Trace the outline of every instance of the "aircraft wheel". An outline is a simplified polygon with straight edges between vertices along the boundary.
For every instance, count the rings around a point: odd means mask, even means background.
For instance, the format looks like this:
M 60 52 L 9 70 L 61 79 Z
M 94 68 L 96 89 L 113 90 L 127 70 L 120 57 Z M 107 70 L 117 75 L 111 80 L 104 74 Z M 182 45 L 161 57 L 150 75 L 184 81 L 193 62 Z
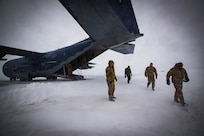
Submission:
M 47 80 L 56 80 L 58 78 L 56 77 L 47 77 Z
M 28 73 L 28 81 L 32 81 L 32 77 L 30 73 Z
M 57 80 L 57 77 L 52 77 L 52 80 Z
M 16 77 L 10 77 L 10 81 L 16 81 Z

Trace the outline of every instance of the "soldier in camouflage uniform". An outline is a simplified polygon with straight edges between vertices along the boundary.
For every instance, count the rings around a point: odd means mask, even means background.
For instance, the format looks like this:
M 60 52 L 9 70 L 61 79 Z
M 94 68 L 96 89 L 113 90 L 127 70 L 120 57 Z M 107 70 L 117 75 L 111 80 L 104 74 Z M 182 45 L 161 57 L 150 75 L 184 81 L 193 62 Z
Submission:
M 127 82 L 129 85 L 129 83 L 131 79 L 132 74 L 131 71 L 130 67 L 129 65 L 126 69 L 125 67 L 125 79 L 127 76 Z
M 157 71 L 155 67 L 153 67 L 153 63 L 150 63 L 150 66 L 146 67 L 145 72 L 145 77 L 149 78 L 148 79 L 147 87 L 149 87 L 149 86 L 152 82 L 152 89 L 154 92 L 155 84 L 155 80 L 154 75 L 155 75 L 157 79 L 158 73 L 157 75 Z
M 67 77 L 72 77 L 72 65 L 71 64 L 67 64 Z
M 175 65 L 175 66 L 169 70 L 166 76 L 166 80 L 168 85 L 170 85 L 170 81 L 169 78 L 172 77 L 172 81 L 174 85 L 175 90 L 174 99 L 175 102 L 179 102 L 183 105 L 185 105 L 185 103 L 182 90 L 183 84 L 183 82 L 188 82 L 189 80 L 186 70 L 183 68 L 183 64 L 184 63 L 180 62 L 176 64 Z
M 108 90 L 109 100 L 112 101 L 116 101 L 114 99 L 117 97 L 114 97 L 115 85 L 115 79 L 117 82 L 117 79 L 115 75 L 114 64 L 113 60 L 110 60 L 106 69 L 106 81 L 108 86 Z

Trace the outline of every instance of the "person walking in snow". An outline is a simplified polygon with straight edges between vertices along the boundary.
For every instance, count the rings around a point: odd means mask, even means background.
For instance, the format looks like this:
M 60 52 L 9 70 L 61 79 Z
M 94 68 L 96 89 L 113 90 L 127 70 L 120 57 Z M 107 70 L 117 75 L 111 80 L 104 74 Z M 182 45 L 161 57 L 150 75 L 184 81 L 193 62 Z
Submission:
M 115 86 L 115 81 L 117 81 L 117 79 L 115 75 L 114 65 L 114 61 L 112 60 L 111 59 L 108 63 L 108 66 L 106 68 L 106 80 L 108 87 L 108 92 L 109 100 L 111 101 L 115 101 L 116 97 L 114 96 Z
M 188 82 L 189 80 L 189 79 L 188 75 L 186 71 L 183 67 L 183 63 L 181 62 L 177 63 L 176 63 L 174 67 L 170 69 L 167 73 L 166 78 L 167 85 L 170 85 L 170 77 L 172 77 L 172 81 L 175 89 L 174 100 L 174 101 L 179 103 L 180 102 L 184 107 L 185 103 L 182 90 L 183 84 L 183 82 Z
M 129 85 L 129 83 L 131 79 L 132 74 L 131 71 L 130 67 L 129 65 L 126 69 L 125 67 L 125 79 L 127 76 L 127 82 Z
M 152 89 L 154 92 L 155 84 L 155 77 L 154 77 L 155 75 L 157 80 L 158 73 L 157 75 L 157 71 L 155 67 L 153 67 L 153 63 L 150 63 L 150 66 L 146 67 L 145 72 L 145 78 L 146 76 L 148 80 L 147 87 L 149 87 L 149 86 L 152 82 Z

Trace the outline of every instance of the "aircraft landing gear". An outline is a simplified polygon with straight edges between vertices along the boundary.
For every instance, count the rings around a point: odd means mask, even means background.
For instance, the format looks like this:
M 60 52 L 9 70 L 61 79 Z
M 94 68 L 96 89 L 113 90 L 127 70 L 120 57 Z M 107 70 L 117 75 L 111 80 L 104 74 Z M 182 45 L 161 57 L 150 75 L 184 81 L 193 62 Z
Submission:
M 16 81 L 16 77 L 10 77 L 10 81 Z
M 47 80 L 57 80 L 57 77 L 53 76 L 51 77 L 47 77 Z

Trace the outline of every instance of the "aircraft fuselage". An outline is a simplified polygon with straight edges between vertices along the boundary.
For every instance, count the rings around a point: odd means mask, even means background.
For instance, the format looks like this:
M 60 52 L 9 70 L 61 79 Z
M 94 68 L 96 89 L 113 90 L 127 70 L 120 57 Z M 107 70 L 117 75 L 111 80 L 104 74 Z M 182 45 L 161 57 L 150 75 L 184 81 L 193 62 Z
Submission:
M 139 32 L 139 30 L 131 2 L 131 0 L 120 1 L 114 0 L 103 0 L 99 1 L 93 0 L 59 0 L 60 2 L 67 10 L 72 16 L 79 24 L 89 36 L 90 38 L 84 40 L 75 44 L 57 50 L 44 53 L 40 53 L 32 51 L 28 51 L 21 49 L 14 48 L 0 45 L 0 60 L 6 60 L 3 58 L 6 54 L 24 56 L 24 57 L 6 62 L 3 67 L 3 73 L 12 80 L 20 79 L 21 80 L 31 80 L 36 77 L 45 77 L 48 79 L 55 79 L 59 76 L 66 76 L 66 74 L 73 76 L 72 71 L 79 69 L 83 69 L 92 68 L 89 65 L 89 61 L 109 49 L 125 54 L 133 53 L 134 49 L 134 44 L 129 43 L 136 40 L 139 37 L 144 35 Z
M 41 55 L 32 56 L 28 57 L 24 57 L 12 60 L 5 63 L 3 67 L 3 73 L 12 80 L 18 79 L 23 80 L 32 80 L 32 78 L 37 77 L 45 77 L 49 79 L 54 79 L 57 77 L 53 75 L 57 72 L 60 74 L 64 74 L 64 70 L 63 67 L 67 64 L 71 64 L 72 66 L 72 70 L 74 70 L 85 64 L 96 56 L 103 52 L 103 50 L 95 51 L 91 52 L 91 49 L 94 44 L 94 41 L 89 38 L 85 40 L 75 44 L 58 50 L 40 54 Z

